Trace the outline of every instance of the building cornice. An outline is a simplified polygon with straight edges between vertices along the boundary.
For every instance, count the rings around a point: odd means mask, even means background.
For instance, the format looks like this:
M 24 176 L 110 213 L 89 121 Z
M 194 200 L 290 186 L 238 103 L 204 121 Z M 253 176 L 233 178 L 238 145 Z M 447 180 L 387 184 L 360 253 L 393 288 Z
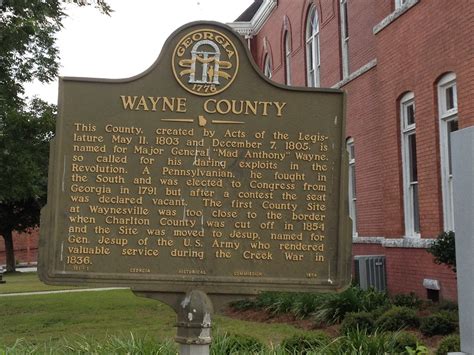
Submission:
M 408 0 L 404 5 L 397 9 L 379 23 L 373 27 L 373 34 L 375 35 L 384 29 L 414 6 L 420 1 L 418 0 Z
M 353 244 L 377 244 L 383 247 L 388 248 L 420 248 L 424 249 L 429 248 L 436 239 L 411 237 L 397 238 L 373 237 L 353 237 Z
M 236 21 L 227 24 L 238 33 L 246 38 L 251 38 L 257 34 L 263 26 L 269 17 L 274 8 L 277 6 L 277 0 L 264 0 L 260 7 L 250 21 Z

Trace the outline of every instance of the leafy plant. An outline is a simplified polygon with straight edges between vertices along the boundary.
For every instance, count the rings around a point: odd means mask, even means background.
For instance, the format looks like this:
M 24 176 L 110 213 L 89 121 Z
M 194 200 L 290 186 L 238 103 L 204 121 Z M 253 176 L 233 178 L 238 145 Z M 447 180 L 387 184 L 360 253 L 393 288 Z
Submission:
M 308 317 L 313 314 L 316 309 L 318 305 L 324 297 L 324 294 L 299 293 L 295 298 L 291 308 L 291 312 L 295 317 L 299 319 L 303 319 Z
M 445 264 L 449 267 L 456 273 L 456 264 L 455 241 L 455 233 L 452 231 L 441 233 L 433 243 L 427 250 L 430 253 L 434 256 L 434 262 L 437 264 Z
M 256 301 L 253 299 L 242 299 L 244 300 L 239 300 L 231 302 L 229 304 L 230 307 L 236 310 L 242 311 L 252 309 L 256 309 L 257 307 Z
M 316 321 L 331 324 L 340 323 L 344 318 L 347 313 L 352 313 L 364 311 L 370 312 L 388 305 L 389 304 L 389 300 L 386 294 L 371 290 L 364 291 L 357 287 L 351 287 L 341 293 L 333 295 L 328 295 L 326 298 L 322 299 L 315 312 L 314 317 Z
M 144 337 L 138 337 L 132 333 L 128 335 L 112 336 L 111 334 L 104 339 L 96 339 L 88 337 L 81 337 L 77 339 L 70 339 L 64 338 L 57 342 L 49 342 L 39 343 L 29 342 L 24 339 L 19 339 L 11 346 L 5 348 L 5 353 L 13 355 L 18 354 L 67 354 L 71 353 L 80 354 L 94 354 L 98 355 L 119 354 L 125 354 L 136 355 L 140 354 L 161 355 L 172 355 L 176 354 L 176 345 L 170 341 L 161 342 L 146 336 Z
M 249 354 L 262 353 L 267 350 L 266 346 L 257 339 L 247 335 L 233 334 L 226 334 L 222 335 L 217 335 L 213 340 L 211 344 L 210 351 L 212 355 L 233 354 Z
M 421 320 L 420 330 L 423 334 L 427 336 L 442 335 L 446 335 L 451 333 L 455 331 L 457 327 L 457 325 L 449 313 L 444 312 L 440 313 L 433 314 Z
M 392 297 L 392 303 L 396 306 L 412 308 L 418 308 L 422 305 L 423 301 L 413 292 L 412 292 L 408 294 L 398 294 Z
M 436 352 L 436 355 L 445 355 L 450 352 L 457 352 L 461 351 L 460 344 L 460 336 L 458 335 L 449 335 L 451 336 L 444 337 L 440 342 L 438 348 Z
M 321 350 L 318 354 L 331 355 L 356 354 L 365 355 L 396 354 L 396 345 L 395 341 L 396 335 L 389 333 L 380 333 L 376 330 L 373 334 L 364 329 L 355 329 L 350 331 L 345 335 L 338 338 Z
M 387 331 L 394 331 L 399 330 L 406 327 L 419 327 L 419 319 L 416 314 L 415 310 L 405 307 L 393 307 L 385 312 L 376 322 L 376 326 Z
M 305 354 L 311 351 L 316 351 L 320 349 L 328 344 L 330 340 L 328 336 L 324 333 L 320 331 L 315 332 L 293 336 L 283 340 L 280 346 L 283 349 L 288 353 L 293 354 Z
M 427 355 L 429 354 L 428 349 L 426 346 L 420 344 L 416 344 L 415 348 L 410 347 L 408 346 L 406 347 L 406 351 L 408 354 L 409 355 Z
M 420 344 L 418 338 L 412 333 L 405 331 L 400 331 L 400 332 L 394 334 L 395 342 L 395 353 L 399 354 L 400 353 L 404 353 L 402 352 L 407 351 L 407 347 L 410 348 L 415 349 L 419 346 L 417 345 L 422 345 L 424 344 Z
M 372 332 L 374 328 L 374 320 L 372 314 L 367 312 L 359 312 L 355 313 L 350 313 L 346 315 L 342 323 L 341 328 L 341 334 L 345 334 L 355 329 L 364 329 L 368 331 L 368 332 Z

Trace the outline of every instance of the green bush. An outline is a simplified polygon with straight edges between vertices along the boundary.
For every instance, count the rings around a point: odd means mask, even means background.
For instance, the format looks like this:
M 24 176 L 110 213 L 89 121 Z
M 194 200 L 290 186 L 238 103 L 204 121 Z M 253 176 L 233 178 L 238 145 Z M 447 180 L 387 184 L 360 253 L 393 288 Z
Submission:
M 394 334 L 388 333 L 378 333 L 376 330 L 373 334 L 364 329 L 356 329 L 350 331 L 345 335 L 338 338 L 333 341 L 326 347 L 321 350 L 318 354 L 331 355 L 351 354 L 358 355 L 371 355 L 392 354 L 396 354 L 395 347 L 395 338 Z
M 233 354 L 247 354 L 262 353 L 267 350 L 266 346 L 257 339 L 253 337 L 247 335 L 231 334 L 225 334 L 223 335 L 219 335 L 214 338 L 211 344 L 210 351 L 212 355 Z
M 264 292 L 260 294 L 259 294 L 256 299 L 256 307 L 259 309 L 265 309 L 276 302 L 280 294 L 281 293 L 275 292 Z
M 346 334 L 350 331 L 357 329 L 364 329 L 368 331 L 368 332 L 372 332 L 374 328 L 374 323 L 373 314 L 366 312 L 358 312 L 356 313 L 348 313 L 345 317 L 342 323 L 341 328 L 341 333 Z
M 277 293 L 273 299 L 273 302 L 267 305 L 264 309 L 268 312 L 273 315 L 277 315 L 287 313 L 291 311 L 295 298 L 295 293 L 281 292 L 283 293 Z
M 47 342 L 43 342 L 39 343 L 27 341 L 24 339 L 18 339 L 13 346 L 4 348 L 0 345 L 0 354 L 18 355 L 29 354 L 93 354 L 97 355 L 120 354 L 129 354 L 172 355 L 176 354 L 177 349 L 175 343 L 171 341 L 160 342 L 148 336 L 137 336 L 132 333 L 125 335 L 110 335 L 103 339 L 97 339 L 90 337 L 83 337 L 72 339 L 64 338 L 58 341 L 51 340 Z
M 440 342 L 438 348 L 436 352 L 436 355 L 445 355 L 449 352 L 459 352 L 461 351 L 460 342 L 460 336 L 456 334 L 457 335 L 451 335 L 443 338 Z
M 389 300 L 386 294 L 371 289 L 371 290 L 364 291 L 357 287 L 351 287 L 341 293 L 329 295 L 322 299 L 315 312 L 314 317 L 316 321 L 331 324 L 340 323 L 344 318 L 347 313 L 354 313 L 364 311 L 369 312 L 388 305 L 389 304 Z
M 252 299 L 242 299 L 244 300 L 240 300 L 234 301 L 229 303 L 229 306 L 235 310 L 242 311 L 252 309 L 256 309 L 257 307 L 256 301 Z
M 405 307 L 393 307 L 385 312 L 376 322 L 376 327 L 388 331 L 394 331 L 399 330 L 406 327 L 419 327 L 419 319 L 416 314 L 415 310 Z
M 291 312 L 295 317 L 299 319 L 303 319 L 308 317 L 314 313 L 317 307 L 321 300 L 326 295 L 322 294 L 300 293 L 295 295 L 293 303 L 291 307 Z
M 412 292 L 408 294 L 398 294 L 392 297 L 392 302 L 395 306 L 413 308 L 420 308 L 423 302 L 415 293 Z
M 443 313 L 439 313 L 433 314 L 421 320 L 420 330 L 423 334 L 427 336 L 442 335 L 446 335 L 456 331 L 457 325 L 453 319 L 451 314 L 445 312 Z
M 363 310 L 369 312 L 375 311 L 375 310 L 388 307 L 391 305 L 391 301 L 386 293 L 377 291 L 371 288 L 365 291 L 360 289 L 361 301 Z
M 445 264 L 449 267 L 456 273 L 456 265 L 455 242 L 455 233 L 451 231 L 441 233 L 433 243 L 427 250 L 430 253 L 434 256 L 434 262 L 437 264 Z
M 442 300 L 437 306 L 438 309 L 442 311 L 455 311 L 457 314 L 458 310 L 458 304 L 455 302 L 446 300 Z
M 395 349 L 395 353 L 400 354 L 398 353 L 402 353 L 406 351 L 406 347 L 411 347 L 409 348 L 415 349 L 419 346 L 417 345 L 422 345 L 414 334 L 406 331 L 400 331 L 399 333 L 395 333 L 394 335 Z
M 300 334 L 292 336 L 283 340 L 280 346 L 286 352 L 290 354 L 305 354 L 312 351 L 316 351 L 322 347 L 326 346 L 329 343 L 330 339 L 326 334 L 321 331 L 317 331 L 309 333 Z

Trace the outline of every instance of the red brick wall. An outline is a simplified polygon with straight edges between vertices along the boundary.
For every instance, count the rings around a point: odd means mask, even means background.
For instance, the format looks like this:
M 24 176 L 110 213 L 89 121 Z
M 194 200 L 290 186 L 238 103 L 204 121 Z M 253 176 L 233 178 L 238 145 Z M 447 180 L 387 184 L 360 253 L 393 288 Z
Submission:
M 346 135 L 354 139 L 356 158 L 358 235 L 365 237 L 401 238 L 405 237 L 399 101 L 404 93 L 411 91 L 415 94 L 417 149 L 421 233 L 421 238 L 433 238 L 443 230 L 440 166 L 439 125 L 437 95 L 437 81 L 445 73 L 454 72 L 457 77 L 459 128 L 472 126 L 474 122 L 474 51 L 470 34 L 474 32 L 474 6 L 470 0 L 451 2 L 448 8 L 443 1 L 420 1 L 377 34 L 373 35 L 373 28 L 394 10 L 394 0 L 372 0 L 360 1 L 348 0 L 349 32 L 349 60 L 351 73 L 375 59 L 377 66 L 341 87 L 347 94 L 347 120 Z M 331 87 L 341 80 L 341 56 L 339 24 L 339 0 L 279 0 L 278 5 L 260 32 L 252 41 L 253 54 L 260 65 L 263 59 L 263 38 L 267 38 L 272 50 L 274 69 L 273 81 L 284 82 L 284 69 L 282 65 L 282 31 L 284 15 L 290 19 L 293 48 L 292 69 L 293 85 L 306 85 L 305 58 L 305 25 L 307 10 L 312 3 L 316 4 L 321 20 L 320 34 L 321 42 L 321 86 Z M 456 298 L 455 274 L 446 267 L 435 265 L 425 249 L 385 248 L 380 245 L 354 244 L 354 255 L 380 254 L 387 256 L 389 290 L 393 293 L 416 291 L 420 296 L 427 296 L 422 284 L 424 277 L 440 280 L 442 287 L 441 296 L 448 299 Z
M 420 1 L 419 3 L 376 35 L 377 45 L 377 64 L 379 117 L 383 120 L 382 134 L 385 141 L 383 152 L 385 165 L 384 170 L 384 205 L 385 215 L 388 222 L 386 236 L 401 234 L 395 229 L 399 224 L 400 212 L 404 210 L 401 195 L 400 126 L 397 100 L 404 92 L 411 91 L 415 94 L 418 173 L 421 219 L 421 234 L 425 237 L 433 237 L 443 229 L 440 165 L 439 131 L 436 89 L 436 81 L 442 74 L 452 71 L 456 73 L 458 80 L 459 121 L 461 127 L 473 124 L 474 102 L 466 97 L 467 92 L 472 93 L 473 51 L 472 40 L 465 35 L 468 28 L 472 26 L 473 16 L 464 16 L 466 1 L 453 2 L 447 11 L 445 3 L 434 1 Z
M 457 286 L 455 274 L 452 270 L 444 266 L 434 264 L 432 256 L 424 249 L 408 248 L 385 248 L 380 245 L 372 244 L 353 244 L 353 255 L 385 255 L 386 259 L 386 264 L 388 291 L 391 294 L 404 294 L 414 292 L 419 296 L 423 298 L 427 298 L 427 291 L 423 286 L 423 279 L 434 279 L 439 281 L 440 285 L 440 298 L 448 300 L 457 300 Z
M 22 234 L 15 233 L 13 238 L 14 238 L 15 257 L 17 263 L 26 263 L 28 264 L 37 261 L 38 244 L 39 236 L 39 231 L 36 229 L 31 231 L 31 233 L 20 233 Z M 3 237 L 0 237 L 0 264 L 6 264 L 5 246 Z

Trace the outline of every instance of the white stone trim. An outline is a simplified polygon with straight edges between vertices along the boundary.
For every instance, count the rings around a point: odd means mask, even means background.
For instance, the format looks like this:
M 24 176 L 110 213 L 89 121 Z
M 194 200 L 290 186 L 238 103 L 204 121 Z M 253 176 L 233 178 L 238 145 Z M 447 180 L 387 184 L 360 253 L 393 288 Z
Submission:
M 269 17 L 274 8 L 277 6 L 277 0 L 264 0 L 262 4 L 253 17 L 250 21 L 237 21 L 226 24 L 232 28 L 238 33 L 246 38 L 251 38 L 257 34 L 263 26 Z
M 412 238 L 408 237 L 400 238 L 373 237 L 372 237 L 352 237 L 353 244 L 378 244 L 386 248 L 420 248 L 424 249 L 429 248 L 436 239 L 426 238 Z
M 373 33 L 374 35 L 378 33 L 388 26 L 411 8 L 417 4 L 421 0 L 408 0 L 405 4 L 398 8 L 376 25 L 373 28 Z
M 332 88 L 334 88 L 338 89 L 342 87 L 351 81 L 357 78 L 376 66 L 377 64 L 377 59 L 374 59 L 369 62 L 354 72 L 352 73 L 346 78 L 332 86 Z

